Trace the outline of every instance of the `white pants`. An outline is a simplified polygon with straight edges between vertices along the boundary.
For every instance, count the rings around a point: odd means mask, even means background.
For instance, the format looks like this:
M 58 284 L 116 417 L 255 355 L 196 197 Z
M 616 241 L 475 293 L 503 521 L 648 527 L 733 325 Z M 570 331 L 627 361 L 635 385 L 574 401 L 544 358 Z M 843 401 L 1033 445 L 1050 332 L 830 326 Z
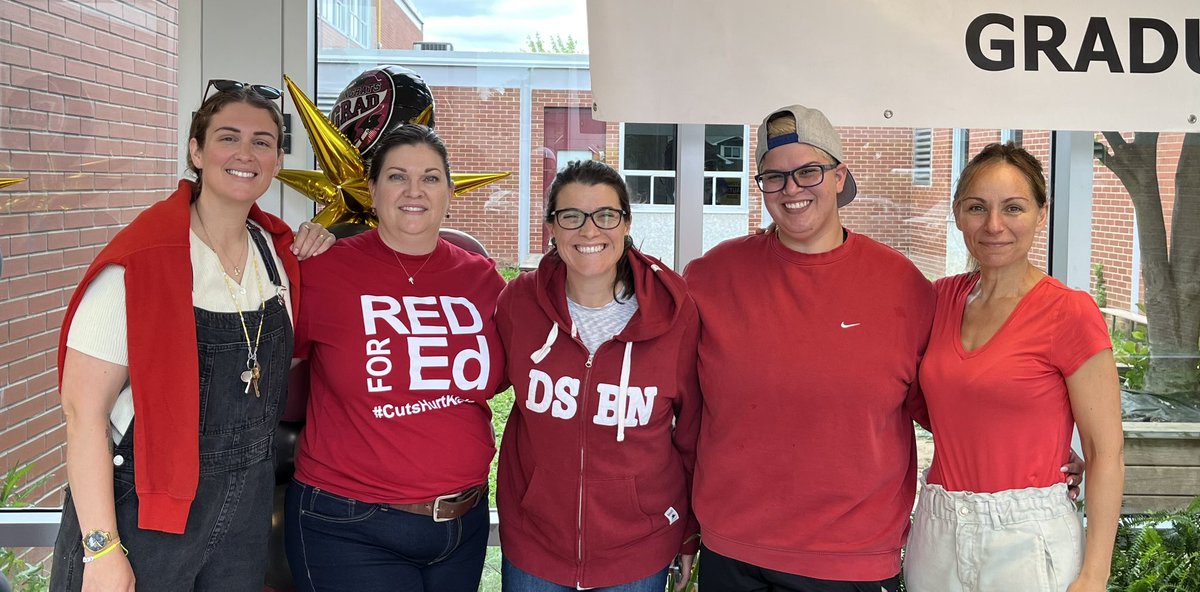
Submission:
M 1065 483 L 1045 488 L 1032 488 L 991 493 L 949 492 L 939 485 L 925 485 L 922 490 L 907 547 L 903 570 L 906 586 L 910 592 L 1062 592 L 1073 582 L 1082 567 L 1083 547 L 1082 525 L 1074 504 L 1068 497 Z

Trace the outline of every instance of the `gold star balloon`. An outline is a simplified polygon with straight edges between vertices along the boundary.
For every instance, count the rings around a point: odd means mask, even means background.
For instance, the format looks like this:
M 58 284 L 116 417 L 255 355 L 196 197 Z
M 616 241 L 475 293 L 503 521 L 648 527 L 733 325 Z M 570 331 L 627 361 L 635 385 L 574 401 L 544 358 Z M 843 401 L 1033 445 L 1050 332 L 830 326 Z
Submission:
M 385 66 L 368 70 L 355 79 L 339 96 L 331 117 L 326 117 L 292 80 L 285 75 L 285 83 L 312 145 L 320 170 L 282 170 L 275 176 L 283 183 L 325 206 L 312 220 L 328 228 L 336 224 L 376 226 L 378 221 L 371 208 L 365 162 L 376 142 L 386 132 L 406 122 L 432 126 L 434 122 L 434 108 L 432 96 L 424 82 L 415 72 L 398 66 Z M 508 172 L 477 174 L 451 174 L 457 196 L 509 176 Z
M 14 184 L 20 183 L 25 181 L 27 179 L 21 178 L 0 178 L 0 189 Z

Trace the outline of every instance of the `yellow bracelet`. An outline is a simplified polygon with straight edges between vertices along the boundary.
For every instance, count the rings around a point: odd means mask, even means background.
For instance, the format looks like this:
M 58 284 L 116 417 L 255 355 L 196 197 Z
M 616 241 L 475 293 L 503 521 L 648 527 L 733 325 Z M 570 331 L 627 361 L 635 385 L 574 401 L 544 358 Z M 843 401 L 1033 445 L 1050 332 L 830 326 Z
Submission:
M 81 561 L 85 564 L 92 562 L 104 556 L 119 546 L 127 556 L 128 554 L 128 550 L 121 543 L 119 538 L 108 546 L 91 556 L 84 556 Z

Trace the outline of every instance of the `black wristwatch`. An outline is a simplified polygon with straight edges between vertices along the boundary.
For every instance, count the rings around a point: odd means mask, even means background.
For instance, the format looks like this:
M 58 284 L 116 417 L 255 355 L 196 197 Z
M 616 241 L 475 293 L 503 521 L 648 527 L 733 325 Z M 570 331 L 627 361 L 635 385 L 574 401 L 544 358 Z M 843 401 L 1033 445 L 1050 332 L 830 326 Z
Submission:
M 91 530 L 84 534 L 82 541 L 85 548 L 93 553 L 97 553 L 108 547 L 114 538 L 112 534 L 106 531 L 105 530 Z

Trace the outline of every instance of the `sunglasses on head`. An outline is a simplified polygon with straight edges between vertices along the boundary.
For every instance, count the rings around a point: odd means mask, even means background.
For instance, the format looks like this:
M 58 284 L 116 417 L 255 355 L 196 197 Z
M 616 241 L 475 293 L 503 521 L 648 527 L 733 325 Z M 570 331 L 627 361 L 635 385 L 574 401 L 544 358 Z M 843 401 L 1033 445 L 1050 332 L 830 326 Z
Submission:
M 210 89 L 214 88 L 219 92 L 227 92 L 239 90 L 244 88 L 266 99 L 271 100 L 279 99 L 281 96 L 281 91 L 275 87 L 259 84 L 248 84 L 237 81 L 225 79 L 213 79 L 208 81 L 202 100 L 202 104 L 208 97 L 208 93 Z

